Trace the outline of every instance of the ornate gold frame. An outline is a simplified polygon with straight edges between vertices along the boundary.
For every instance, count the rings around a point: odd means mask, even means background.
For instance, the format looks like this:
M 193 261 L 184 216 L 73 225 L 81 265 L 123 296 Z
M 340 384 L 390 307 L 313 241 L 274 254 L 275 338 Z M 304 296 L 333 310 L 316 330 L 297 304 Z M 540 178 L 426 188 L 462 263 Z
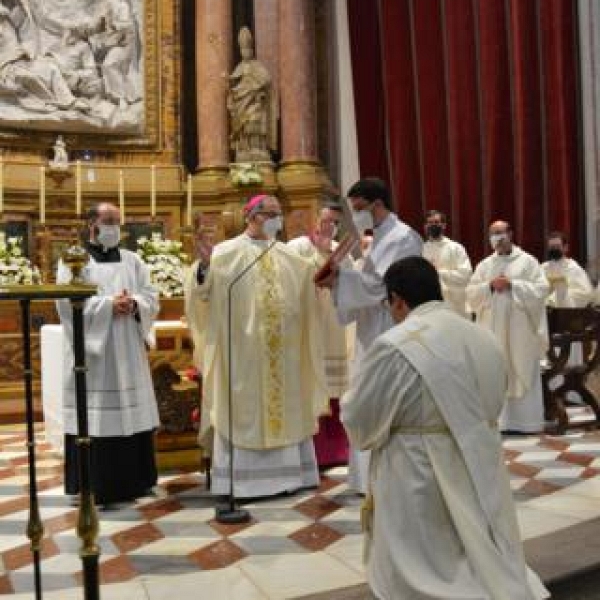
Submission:
M 119 150 L 135 151 L 160 150 L 162 137 L 161 92 L 161 68 L 160 59 L 161 9 L 160 0 L 143 0 L 144 19 L 140 33 L 144 36 L 145 45 L 144 62 L 145 108 L 145 120 L 144 131 L 141 135 L 93 133 L 65 133 L 58 130 L 52 131 L 45 129 L 22 129 L 12 128 L 0 129 L 0 143 L 10 146 L 24 146 L 42 148 L 47 148 L 52 145 L 57 133 L 61 133 L 65 139 L 68 147 L 72 149 L 92 148 L 96 150 Z

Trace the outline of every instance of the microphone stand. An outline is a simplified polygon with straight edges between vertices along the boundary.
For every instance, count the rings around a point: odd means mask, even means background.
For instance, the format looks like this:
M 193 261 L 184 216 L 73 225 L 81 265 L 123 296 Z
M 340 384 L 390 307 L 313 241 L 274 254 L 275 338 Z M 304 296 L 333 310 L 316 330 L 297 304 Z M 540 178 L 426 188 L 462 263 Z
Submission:
M 227 506 L 217 507 L 215 518 L 219 523 L 244 523 L 250 521 L 250 515 L 249 511 L 240 508 L 236 508 L 235 504 L 234 485 L 234 455 L 233 432 L 232 403 L 232 340 L 231 336 L 232 314 L 232 294 L 233 288 L 255 265 L 260 262 L 276 243 L 278 239 L 274 238 L 263 251 L 238 274 L 233 279 L 228 286 L 227 295 L 228 305 L 227 322 L 228 344 L 228 418 L 229 472 L 229 490 Z

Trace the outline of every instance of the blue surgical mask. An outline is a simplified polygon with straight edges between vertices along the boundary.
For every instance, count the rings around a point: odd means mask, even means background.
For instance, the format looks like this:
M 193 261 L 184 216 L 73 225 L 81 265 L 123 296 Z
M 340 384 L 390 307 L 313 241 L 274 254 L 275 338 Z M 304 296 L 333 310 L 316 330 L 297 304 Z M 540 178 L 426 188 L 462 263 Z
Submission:
M 263 231 L 266 236 L 270 239 L 274 239 L 283 226 L 283 218 L 280 216 L 266 219 L 263 225 Z
M 95 240 L 105 249 L 108 249 L 117 247 L 120 241 L 120 225 L 112 225 L 98 224 L 98 233 Z

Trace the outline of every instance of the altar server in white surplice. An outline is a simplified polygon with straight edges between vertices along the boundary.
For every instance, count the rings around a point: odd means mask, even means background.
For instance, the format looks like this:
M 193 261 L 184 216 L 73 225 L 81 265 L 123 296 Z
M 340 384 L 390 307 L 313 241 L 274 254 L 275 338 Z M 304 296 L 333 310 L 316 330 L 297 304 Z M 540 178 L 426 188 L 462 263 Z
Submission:
M 213 493 L 220 495 L 229 493 L 228 405 L 228 288 L 235 278 L 266 250 L 264 255 L 235 285 L 232 292 L 232 319 L 231 328 L 234 467 L 234 495 L 239 498 L 271 495 L 317 485 L 319 478 L 312 439 L 318 416 L 326 410 L 328 396 L 325 382 L 322 340 L 318 327 L 316 294 L 313 281 L 315 266 L 275 239 L 282 226 L 282 214 L 278 199 L 261 194 L 252 198 L 244 208 L 247 227 L 242 235 L 218 244 L 212 249 L 200 246 L 200 258 L 195 267 L 188 291 L 187 306 L 207 302 L 206 313 L 194 310 L 189 321 L 195 339 L 204 344 L 200 369 L 203 376 L 203 410 L 200 436 L 211 424 L 215 430 L 213 453 Z M 200 336 L 194 329 L 204 329 Z
M 588 276 L 584 270 L 575 260 L 568 257 L 568 239 L 565 233 L 557 231 L 551 233 L 548 237 L 547 255 L 549 260 L 541 265 L 551 288 L 551 293 L 547 299 L 547 305 L 556 308 L 582 308 L 594 302 L 594 291 Z M 568 366 L 581 365 L 583 361 L 583 349 L 581 343 L 575 342 L 571 345 Z M 561 374 L 549 381 L 550 389 L 555 390 L 564 380 Z M 581 399 L 576 392 L 567 392 L 567 398 L 572 401 L 577 402 Z
M 362 510 L 368 579 L 375 596 L 380 600 L 418 598 L 422 600 L 534 600 L 549 597 L 537 576 L 526 567 L 496 420 L 504 404 L 507 375 L 502 351 L 491 333 L 454 313 L 442 300 L 441 286 L 434 267 L 422 257 L 411 257 L 394 263 L 385 275 L 390 310 L 397 325 L 379 337 L 368 350 L 342 402 L 342 418 L 353 444 L 372 452 L 369 476 L 370 493 Z
M 86 301 L 84 312 L 86 352 L 89 432 L 92 439 L 92 489 L 97 503 L 103 505 L 134 499 L 147 493 L 157 482 L 153 440 L 154 430 L 159 423 L 157 406 L 144 341 L 149 340 L 154 319 L 159 310 L 158 293 L 150 282 L 148 268 L 135 253 L 119 248 L 120 222 L 119 210 L 113 204 L 103 203 L 93 207 L 88 214 L 90 237 L 86 245 L 90 258 L 83 270 L 84 280 L 98 286 L 98 294 Z M 57 307 L 65 332 L 66 365 L 64 406 L 65 448 L 65 488 L 68 495 L 79 492 L 78 466 L 75 438 L 77 431 L 73 366 L 71 309 L 69 301 L 57 301 Z M 71 277 L 68 267 L 60 262 L 57 275 L 57 283 L 67 283 Z
M 563 308 L 582 308 L 593 302 L 593 289 L 587 273 L 574 259 L 568 257 L 568 240 L 565 233 L 560 232 L 553 232 L 548 237 L 547 261 L 541 265 L 551 287 L 551 293 L 547 299 L 547 304 L 552 307 Z
M 392 320 L 385 306 L 385 287 L 383 283 L 383 274 L 394 261 L 407 256 L 420 255 L 422 250 L 422 241 L 419 235 L 393 213 L 389 190 L 384 182 L 376 178 L 365 178 L 354 184 L 347 193 L 352 205 L 354 221 L 360 234 L 371 229 L 374 237 L 360 269 L 340 268 L 333 271 L 332 277 L 323 284 L 332 286 L 334 300 L 340 321 L 345 324 L 356 323 L 356 342 L 353 369 L 360 364 L 364 353 L 376 337 L 392 326 Z M 352 489 L 363 494 L 366 490 L 369 453 L 350 448 L 348 485 Z
M 423 246 L 423 256 L 437 269 L 440 279 L 444 299 L 459 315 L 466 316 L 465 290 L 472 274 L 472 268 L 470 260 L 464 247 L 459 243 L 444 236 L 447 225 L 446 216 L 441 211 L 431 210 L 426 214 L 425 229 L 426 240 Z
M 550 288 L 539 262 L 512 242 L 512 231 L 510 225 L 503 221 L 496 221 L 489 227 L 490 243 L 495 252 L 478 264 L 467 288 L 467 303 L 475 313 L 477 322 L 493 332 L 502 346 L 508 365 L 509 381 L 507 395 L 507 402 L 500 418 L 500 428 L 504 431 L 537 432 L 542 430 L 544 422 L 540 366 L 540 360 L 546 353 L 548 340 L 545 304 Z

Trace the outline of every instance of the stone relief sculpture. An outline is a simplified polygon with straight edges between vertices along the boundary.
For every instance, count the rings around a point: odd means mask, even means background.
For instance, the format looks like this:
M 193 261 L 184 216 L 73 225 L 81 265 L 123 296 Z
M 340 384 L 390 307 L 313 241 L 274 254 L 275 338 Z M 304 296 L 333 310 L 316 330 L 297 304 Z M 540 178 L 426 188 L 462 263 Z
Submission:
M 0 0 L 0 126 L 80 132 L 140 133 L 144 125 L 143 43 L 139 34 L 144 0 Z
M 238 39 L 242 60 L 235 68 L 230 77 L 230 89 L 226 105 L 230 114 L 230 144 L 235 162 L 271 161 L 270 151 L 277 150 L 277 119 L 278 115 L 276 94 L 273 89 L 271 77 L 264 65 L 254 58 L 253 41 L 252 34 L 246 26 L 239 31 Z

